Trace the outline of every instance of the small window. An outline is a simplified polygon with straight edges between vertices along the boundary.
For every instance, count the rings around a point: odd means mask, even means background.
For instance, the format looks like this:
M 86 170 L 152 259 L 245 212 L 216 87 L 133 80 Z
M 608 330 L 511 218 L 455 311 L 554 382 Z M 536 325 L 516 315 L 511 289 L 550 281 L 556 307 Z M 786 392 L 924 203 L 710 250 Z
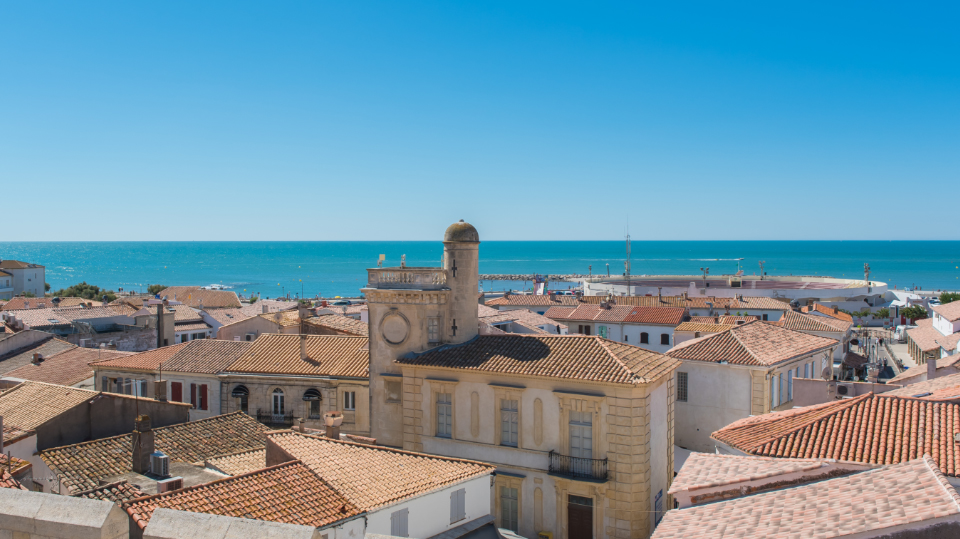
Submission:
M 401 381 L 395 381 L 387 380 L 385 383 L 385 392 L 386 402 L 391 403 L 398 403 L 402 402 L 401 387 Z
M 409 510 L 405 508 L 391 513 L 391 535 L 398 537 L 408 537 L 408 520 Z
M 320 419 L 320 401 L 315 400 L 313 401 L 309 401 L 309 415 L 310 419 Z
M 677 394 L 676 401 L 687 402 L 688 398 L 688 372 L 677 372 Z
M 624 335 L 624 342 L 628 342 L 628 335 Z
M 649 344 L 649 337 L 648 333 L 644 332 L 643 331 L 640 335 L 640 344 Z
M 101 379 L 100 391 L 107 392 L 109 392 L 109 381 L 108 377 L 104 376 Z
M 344 410 L 352 411 L 356 409 L 355 398 L 356 392 L 344 392 Z
M 428 341 L 431 343 L 440 342 L 439 319 L 435 318 L 430 318 L 428 321 Z
M 436 406 L 437 412 L 437 432 L 436 436 L 440 437 L 451 438 L 452 434 L 452 403 L 451 394 L 447 393 L 438 393 Z
M 661 335 L 661 345 L 669 345 L 670 343 L 670 335 L 666 333 L 662 334 Z
M 768 314 L 763 314 L 762 316 L 762 320 L 764 321 L 768 321 Z
M 465 489 L 461 488 L 451 493 L 450 500 L 450 524 L 457 522 L 466 518 L 465 513 Z

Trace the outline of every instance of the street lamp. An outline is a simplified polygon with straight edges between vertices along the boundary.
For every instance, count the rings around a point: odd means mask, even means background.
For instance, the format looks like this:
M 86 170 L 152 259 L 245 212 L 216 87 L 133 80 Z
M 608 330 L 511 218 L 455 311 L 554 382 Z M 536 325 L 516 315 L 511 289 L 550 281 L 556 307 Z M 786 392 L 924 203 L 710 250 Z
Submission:
M 704 287 L 706 287 L 706 280 L 707 276 L 709 273 L 709 268 L 700 267 L 700 271 L 703 272 L 703 277 Z

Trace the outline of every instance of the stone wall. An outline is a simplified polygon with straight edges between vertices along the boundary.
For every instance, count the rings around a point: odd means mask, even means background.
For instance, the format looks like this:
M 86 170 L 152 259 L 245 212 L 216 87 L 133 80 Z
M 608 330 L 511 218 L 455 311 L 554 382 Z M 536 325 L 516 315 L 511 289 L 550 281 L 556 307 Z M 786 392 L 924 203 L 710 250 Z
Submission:
M 118 506 L 112 502 L 9 489 L 0 489 L 0 539 L 123 539 L 128 537 L 128 515 Z
M 157 342 L 157 328 L 147 327 L 127 326 L 121 331 L 89 334 L 83 333 L 73 334 L 59 337 L 63 340 L 79 346 L 82 339 L 87 341 L 86 347 L 98 348 L 100 344 L 115 344 L 118 351 L 139 352 L 155 349 Z

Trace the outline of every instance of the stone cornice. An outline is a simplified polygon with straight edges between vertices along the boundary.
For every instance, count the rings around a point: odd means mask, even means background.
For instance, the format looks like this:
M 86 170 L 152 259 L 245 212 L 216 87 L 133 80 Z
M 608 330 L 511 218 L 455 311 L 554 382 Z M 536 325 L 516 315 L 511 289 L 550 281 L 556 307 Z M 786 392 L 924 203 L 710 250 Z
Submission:
M 449 296 L 449 290 L 415 290 L 393 289 L 365 288 L 360 290 L 366 298 L 368 303 L 389 304 L 415 304 L 419 305 L 442 304 L 446 304 Z

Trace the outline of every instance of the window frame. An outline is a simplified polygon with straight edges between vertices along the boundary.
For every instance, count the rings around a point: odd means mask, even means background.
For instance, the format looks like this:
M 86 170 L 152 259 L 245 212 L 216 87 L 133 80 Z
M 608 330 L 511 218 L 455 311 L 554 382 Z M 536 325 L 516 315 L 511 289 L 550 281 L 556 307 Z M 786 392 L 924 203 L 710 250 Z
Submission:
M 435 427 L 435 436 L 441 438 L 453 439 L 453 396 L 451 392 L 439 391 L 435 393 L 435 419 L 434 423 Z
M 356 411 L 356 391 L 343 391 L 344 401 L 344 411 Z
M 450 501 L 450 517 L 451 515 L 450 525 L 466 519 L 465 504 L 465 500 L 466 488 L 461 488 L 451 492 Z
M 639 344 L 649 344 L 649 333 L 647 332 L 641 332 L 640 335 L 640 340 Z
M 519 399 L 499 399 L 500 411 L 499 417 L 500 421 L 500 441 L 499 445 L 507 447 L 519 447 Z M 509 403 L 513 403 L 514 408 L 507 408 L 512 405 Z M 511 439 L 504 439 L 505 434 Z
M 689 392 L 689 372 L 677 371 L 677 386 L 676 401 L 683 402 L 688 402 Z
M 661 335 L 660 344 L 663 345 L 669 346 L 670 344 L 670 334 L 668 333 L 662 333 Z

